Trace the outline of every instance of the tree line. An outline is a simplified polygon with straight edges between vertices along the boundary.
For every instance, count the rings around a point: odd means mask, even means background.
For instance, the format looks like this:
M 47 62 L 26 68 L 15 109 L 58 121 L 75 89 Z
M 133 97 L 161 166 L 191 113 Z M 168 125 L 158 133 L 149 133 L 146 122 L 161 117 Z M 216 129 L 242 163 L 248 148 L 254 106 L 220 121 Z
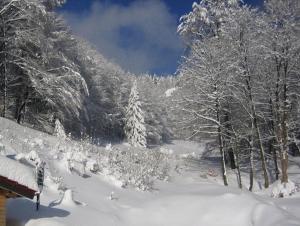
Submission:
M 57 119 L 62 123 L 67 133 L 71 133 L 73 137 L 91 137 L 97 140 L 123 140 L 125 136 L 125 124 L 126 110 L 133 81 L 137 79 L 139 88 L 146 87 L 146 83 L 153 87 L 157 85 L 160 79 L 150 75 L 138 76 L 125 71 L 117 65 L 106 60 L 92 45 L 73 34 L 63 19 L 54 11 L 64 4 L 65 0 L 2 0 L 0 5 L 0 116 L 9 118 L 21 123 L 49 133 L 53 133 Z M 145 119 L 147 128 L 147 144 L 158 145 L 168 138 L 162 134 L 166 131 L 162 126 L 163 122 L 160 114 L 156 113 L 153 102 L 152 97 L 161 95 L 163 91 L 157 92 L 154 96 L 152 90 L 148 89 L 142 93 L 143 101 L 147 107 Z
M 182 17 L 178 31 L 185 38 L 189 49 L 188 53 L 184 58 L 179 70 L 180 78 L 178 84 L 180 88 L 180 94 L 177 100 L 184 113 L 184 119 L 180 121 L 182 132 L 191 138 L 198 139 L 204 136 L 215 138 L 222 159 L 221 163 L 224 185 L 228 184 L 226 172 L 226 160 L 230 159 L 234 164 L 233 168 L 237 168 L 239 179 L 239 186 L 241 187 L 240 165 L 241 161 L 249 166 L 250 184 L 249 189 L 252 190 L 255 170 L 255 160 L 260 161 L 260 167 L 264 180 L 265 189 L 270 186 L 270 177 L 280 178 L 282 183 L 288 183 L 288 165 L 289 151 L 299 152 L 300 124 L 300 108 L 299 104 L 300 84 L 300 37 L 300 5 L 298 0 L 267 0 L 261 9 L 252 8 L 236 0 L 215 1 L 209 0 L 203 0 L 198 3 L 194 3 L 192 12 Z

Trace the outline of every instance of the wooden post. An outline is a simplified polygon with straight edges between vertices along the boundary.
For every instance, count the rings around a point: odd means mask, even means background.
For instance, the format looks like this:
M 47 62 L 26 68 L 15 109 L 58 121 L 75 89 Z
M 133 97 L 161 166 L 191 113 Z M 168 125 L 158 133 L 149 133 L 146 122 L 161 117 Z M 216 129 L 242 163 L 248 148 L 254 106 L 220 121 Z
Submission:
M 6 226 L 6 197 L 5 195 L 0 193 L 0 226 Z

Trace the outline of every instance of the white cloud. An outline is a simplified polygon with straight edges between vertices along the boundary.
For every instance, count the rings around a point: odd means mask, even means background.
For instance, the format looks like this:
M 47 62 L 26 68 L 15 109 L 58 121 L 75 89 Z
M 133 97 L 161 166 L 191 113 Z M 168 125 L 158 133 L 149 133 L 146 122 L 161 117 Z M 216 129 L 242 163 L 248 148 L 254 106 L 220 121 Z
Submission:
M 162 1 L 154 0 L 137 0 L 126 6 L 113 4 L 108 1 L 98 1 L 94 3 L 89 11 L 84 12 L 79 15 L 75 13 L 63 12 L 64 16 L 75 33 L 85 38 L 95 45 L 102 54 L 120 64 L 123 68 L 136 73 L 144 72 L 163 71 L 170 71 L 172 67 L 175 70 L 177 60 L 182 52 L 183 45 L 176 33 L 177 21 L 176 17 L 170 13 L 167 7 Z

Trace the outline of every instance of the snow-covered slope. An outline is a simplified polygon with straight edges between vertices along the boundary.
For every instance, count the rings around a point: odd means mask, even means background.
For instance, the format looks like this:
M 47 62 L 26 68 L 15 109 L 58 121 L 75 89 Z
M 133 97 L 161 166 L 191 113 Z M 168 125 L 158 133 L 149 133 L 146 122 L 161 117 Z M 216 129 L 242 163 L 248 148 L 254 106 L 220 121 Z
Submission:
M 21 226 L 103 226 L 223 226 L 293 226 L 300 225 L 300 219 L 297 214 L 300 210 L 300 194 L 286 199 L 272 199 L 266 191 L 256 195 L 245 190 L 238 190 L 232 182 L 233 187 L 225 187 L 219 184 L 218 176 L 204 176 L 203 167 L 195 168 L 189 167 L 184 160 L 182 164 L 176 164 L 176 170 L 172 171 L 169 181 L 156 181 L 153 190 L 149 192 L 139 191 L 131 187 L 123 188 L 117 179 L 104 173 L 91 173 L 87 168 L 83 176 L 75 171 L 70 172 L 66 166 L 66 158 L 59 158 L 60 155 L 64 156 L 60 139 L 18 125 L 10 121 L 0 118 L 1 153 L 12 156 L 19 153 L 36 152 L 42 160 L 46 161 L 46 185 L 42 194 L 40 211 L 36 213 L 33 201 L 25 199 L 16 199 L 8 201 L 8 225 Z M 171 145 L 164 146 L 161 150 L 180 162 L 180 158 L 186 156 L 200 156 L 204 154 L 205 145 L 190 142 L 178 141 Z M 70 141 L 66 143 L 70 151 L 77 152 L 78 143 Z M 100 150 L 110 152 L 112 148 L 91 148 L 94 153 Z M 217 165 L 209 165 L 218 172 Z M 118 147 L 129 148 L 125 144 Z M 295 171 L 300 169 L 293 166 Z M 294 181 L 299 179 L 295 176 Z

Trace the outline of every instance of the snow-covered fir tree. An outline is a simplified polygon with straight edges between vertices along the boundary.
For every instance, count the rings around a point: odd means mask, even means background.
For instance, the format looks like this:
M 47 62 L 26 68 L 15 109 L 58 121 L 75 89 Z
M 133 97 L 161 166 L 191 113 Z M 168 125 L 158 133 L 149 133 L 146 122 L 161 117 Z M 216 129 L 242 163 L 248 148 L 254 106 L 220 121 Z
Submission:
M 55 122 L 55 126 L 54 130 L 53 135 L 59 137 L 59 138 L 64 140 L 65 138 L 66 140 L 67 136 L 65 132 L 65 130 L 59 119 L 56 119 Z
M 128 141 L 132 146 L 137 147 L 146 147 L 146 128 L 144 122 L 144 114 L 141 107 L 141 103 L 139 99 L 139 94 L 137 88 L 137 83 L 138 82 L 134 81 L 129 98 L 129 100 L 128 105 L 126 109 L 125 122 L 125 133 Z

